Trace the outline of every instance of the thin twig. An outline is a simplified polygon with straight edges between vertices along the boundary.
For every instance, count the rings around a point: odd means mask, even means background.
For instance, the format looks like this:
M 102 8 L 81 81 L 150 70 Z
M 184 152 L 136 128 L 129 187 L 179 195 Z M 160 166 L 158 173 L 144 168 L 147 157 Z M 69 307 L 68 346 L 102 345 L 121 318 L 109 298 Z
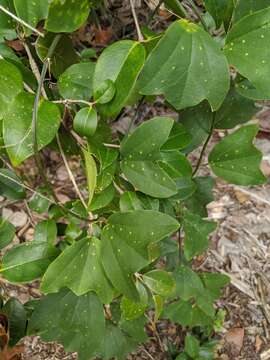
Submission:
M 212 118 L 211 125 L 208 136 L 204 144 L 198 161 L 194 171 L 193 172 L 193 177 L 194 177 L 199 169 L 200 166 L 205 152 L 209 142 L 212 136 L 214 129 L 216 114 L 216 112 L 213 112 L 212 114 Z
M 30 49 L 27 43 L 24 40 L 23 45 L 24 47 L 28 57 L 30 66 L 34 75 L 35 75 L 37 81 L 39 84 L 41 80 L 41 76 L 39 70 L 39 69 L 33 57 Z M 43 86 L 43 83 L 42 85 L 41 92 L 43 97 L 46 99 L 47 99 L 47 96 Z
M 118 148 L 119 150 L 120 146 L 121 145 L 115 144 L 103 143 L 104 146 L 110 148 Z
M 131 9 L 135 24 L 136 30 L 137 31 L 138 39 L 140 42 L 144 41 L 144 38 L 142 33 L 140 27 L 137 16 L 134 4 L 134 0 L 129 0 L 130 2 Z
M 79 103 L 84 104 L 90 106 L 92 106 L 96 103 L 94 102 L 89 102 L 84 100 L 70 99 L 66 99 L 62 100 L 56 100 L 51 102 L 58 104 L 57 103 L 66 105 L 70 104 L 74 104 L 78 103 L 79 105 Z
M 128 128 L 127 133 L 128 134 L 129 134 L 132 128 L 136 121 L 140 110 L 142 106 L 145 99 L 145 95 L 144 97 L 143 95 L 138 105 L 135 113 L 134 116 L 131 121 Z
M 29 24 L 20 18 L 18 17 L 7 9 L 4 6 L 0 5 L 0 10 L 2 11 L 9 16 L 18 22 L 31 30 L 37 34 L 42 37 L 44 37 L 44 34 L 38 30 L 33 27 Z
M 189 4 L 193 11 L 195 13 L 197 17 L 200 21 L 203 26 L 203 27 L 206 32 L 210 32 L 209 31 L 208 27 L 203 17 L 195 4 L 193 0 L 186 0 L 188 4 Z
M 62 147 L 62 145 L 59 137 L 57 133 L 56 137 L 57 143 L 63 160 L 70 179 L 77 194 L 85 209 L 88 210 L 87 204 L 86 203 L 81 193 L 77 184 L 74 176 L 71 170 L 69 165 Z

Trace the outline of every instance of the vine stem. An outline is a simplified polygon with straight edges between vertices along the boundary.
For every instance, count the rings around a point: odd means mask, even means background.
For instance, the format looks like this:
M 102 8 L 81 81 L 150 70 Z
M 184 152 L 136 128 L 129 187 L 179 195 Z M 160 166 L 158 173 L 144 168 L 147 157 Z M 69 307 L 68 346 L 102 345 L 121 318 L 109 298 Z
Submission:
M 199 19 L 201 23 L 202 24 L 205 31 L 208 32 L 209 32 L 208 26 L 207 25 L 199 10 L 198 9 L 193 0 L 186 0 L 187 2 L 190 6 L 196 15 Z
M 140 42 L 144 41 L 144 38 L 142 33 L 140 27 L 136 12 L 134 2 L 134 0 L 129 0 L 131 8 L 132 13 L 134 20 L 135 24 L 138 37 L 138 39 Z
M 44 37 L 44 34 L 35 28 L 33 27 L 22 19 L 18 17 L 7 9 L 4 6 L 0 5 L 0 10 L 2 11 L 9 16 L 18 22 L 23 25 L 37 34 L 42 37 Z
M 84 199 L 80 191 L 73 174 L 71 170 L 69 165 L 62 147 L 62 145 L 59 137 L 57 133 L 56 137 L 57 143 L 63 160 L 70 179 L 77 194 L 85 209 L 88 210 L 88 208 Z
M 43 63 L 42 72 L 41 70 L 40 78 L 38 82 L 38 86 L 35 98 L 34 103 L 32 118 L 32 122 L 33 144 L 33 148 L 35 161 L 43 181 L 46 185 L 51 191 L 51 193 L 57 203 L 58 200 L 53 190 L 52 190 L 42 165 L 42 160 L 40 156 L 38 146 L 37 129 L 38 111 L 39 103 L 43 87 L 43 85 L 48 68 L 51 57 L 61 37 L 59 33 L 54 39 L 48 50 L 47 55 Z
M 85 100 L 68 99 L 63 99 L 65 100 L 54 100 L 53 103 L 60 104 L 68 105 L 69 104 L 79 104 L 79 103 L 87 105 L 91 107 L 91 106 L 95 105 L 95 102 L 89 102 Z
M 205 152 L 209 142 L 212 136 L 214 129 L 216 114 L 216 112 L 213 112 L 212 117 L 211 125 L 208 136 L 203 146 L 201 153 L 194 171 L 193 172 L 193 177 L 194 177 L 199 169 L 200 166 Z

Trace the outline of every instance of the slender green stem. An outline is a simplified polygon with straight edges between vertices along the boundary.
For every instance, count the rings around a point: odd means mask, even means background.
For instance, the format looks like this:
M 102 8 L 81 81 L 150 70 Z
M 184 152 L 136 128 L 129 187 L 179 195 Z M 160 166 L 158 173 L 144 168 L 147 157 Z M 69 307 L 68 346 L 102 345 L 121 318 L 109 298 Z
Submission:
M 199 169 L 200 166 L 205 153 L 206 149 L 211 138 L 214 130 L 215 120 L 216 116 L 216 112 L 213 112 L 212 114 L 212 118 L 211 125 L 208 136 L 203 146 L 201 153 L 194 171 L 193 172 L 193 177 L 194 177 Z
M 209 32 L 208 26 L 207 25 L 203 17 L 193 0 L 186 0 L 187 2 L 190 6 L 196 15 L 199 19 L 201 23 L 202 24 L 205 31 Z

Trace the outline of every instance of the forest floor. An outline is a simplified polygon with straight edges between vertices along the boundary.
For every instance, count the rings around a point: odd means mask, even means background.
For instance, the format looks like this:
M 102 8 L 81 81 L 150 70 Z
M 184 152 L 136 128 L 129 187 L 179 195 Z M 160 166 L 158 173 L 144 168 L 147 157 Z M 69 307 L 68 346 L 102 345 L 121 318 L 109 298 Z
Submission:
M 228 274 L 231 279 L 231 285 L 227 287 L 217 305 L 226 311 L 226 316 L 220 336 L 220 343 L 216 358 L 218 360 L 270 360 L 270 197 L 270 183 L 260 187 L 245 188 L 237 186 L 231 186 L 217 179 L 214 193 L 215 199 L 208 207 L 209 217 L 218 222 L 219 226 L 212 238 L 210 249 L 206 254 L 195 261 L 194 268 L 198 270 L 209 270 Z M 179 343 L 178 329 L 168 322 L 160 321 L 157 325 L 159 341 L 151 334 L 151 329 L 147 329 L 152 338 L 148 343 L 140 347 L 137 352 L 129 356 L 127 360 L 167 360 L 161 349 L 166 349 L 168 337 Z M 33 236 L 35 222 L 42 218 L 31 214 L 26 202 L 5 206 L 1 206 L 2 216 L 7 218 L 17 227 L 17 236 L 13 243 L 30 240 Z M 77 359 L 76 354 L 66 354 L 61 346 L 55 343 L 44 343 L 37 337 L 27 337 L 22 342 L 25 348 L 22 360 L 66 360 Z M 66 202 L 75 196 L 67 173 L 58 154 L 50 150 L 45 150 L 44 154 L 46 161 L 49 177 L 55 188 L 59 201 Z M 266 176 L 270 178 L 270 111 L 266 104 L 262 104 L 257 115 L 262 130 L 256 141 L 257 147 L 262 150 L 264 156 L 262 168 Z M 74 41 L 89 43 L 92 47 L 94 41 L 97 48 L 101 48 L 117 37 L 109 26 L 103 26 L 90 31 L 87 26 L 79 32 Z M 16 296 L 23 302 L 38 296 L 36 283 L 26 286 L 19 286 L 3 283 L 2 285 L 10 296 Z M 114 17 L 119 21 L 115 25 L 118 29 L 133 27 L 129 6 L 120 1 L 120 6 L 115 8 L 117 13 Z M 141 111 L 140 120 L 148 119 L 154 115 L 168 114 L 161 101 L 151 105 L 144 105 Z M 126 111 L 114 126 L 119 131 L 124 131 L 135 112 L 132 108 Z M 31 158 L 19 170 L 33 180 L 39 177 Z M 74 157 L 69 159 L 69 164 L 79 183 L 84 181 L 78 159 Z M 223 136 L 225 132 L 216 132 L 212 142 L 209 146 L 208 151 Z M 209 171 L 206 164 L 201 168 L 201 174 L 206 175 Z M 198 153 L 191 158 L 195 165 Z M 166 23 L 167 19 L 162 15 L 161 21 Z M 141 10 L 143 15 L 146 10 L 143 6 Z

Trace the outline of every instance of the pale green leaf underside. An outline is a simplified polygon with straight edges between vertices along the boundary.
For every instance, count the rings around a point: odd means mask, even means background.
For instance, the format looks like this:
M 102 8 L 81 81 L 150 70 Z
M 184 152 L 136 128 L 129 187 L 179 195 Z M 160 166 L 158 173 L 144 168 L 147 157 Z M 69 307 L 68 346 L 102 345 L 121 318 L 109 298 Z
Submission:
M 229 76 L 228 65 L 225 57 L 213 39 L 200 27 L 185 20 L 180 20 L 173 23 L 168 29 L 148 58 L 139 79 L 139 84 L 140 92 L 145 95 L 155 95 L 164 94 L 166 99 L 178 110 L 187 107 L 196 105 L 205 99 L 208 100 L 213 110 L 217 110 L 222 103 L 229 89 Z
M 248 125 L 250 126 L 245 126 L 239 129 L 232 134 L 227 136 L 219 143 L 213 149 L 209 156 L 209 163 L 214 173 L 228 182 L 240 185 L 253 185 L 265 183 L 265 178 L 260 169 L 260 164 L 262 157 L 261 153 L 252 143 L 258 131 L 258 126 L 254 125 Z

